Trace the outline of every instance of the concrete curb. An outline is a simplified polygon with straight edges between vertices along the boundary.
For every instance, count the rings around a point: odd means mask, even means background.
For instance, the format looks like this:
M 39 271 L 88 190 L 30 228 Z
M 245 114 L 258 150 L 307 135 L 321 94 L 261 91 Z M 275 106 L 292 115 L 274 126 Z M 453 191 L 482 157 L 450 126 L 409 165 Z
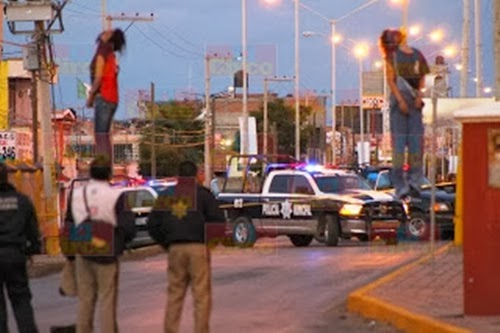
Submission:
M 453 333 L 471 333 L 472 331 L 464 328 L 455 326 L 421 314 L 413 313 L 405 309 L 383 301 L 368 295 L 369 292 L 386 283 L 416 266 L 428 261 L 433 257 L 429 254 L 408 264 L 385 276 L 349 294 L 347 301 L 347 307 L 349 312 L 353 312 L 361 314 L 362 316 L 390 323 L 396 327 L 410 333 L 432 332 Z M 435 255 L 438 255 L 448 250 L 454 244 L 450 243 L 442 247 L 436 251 Z

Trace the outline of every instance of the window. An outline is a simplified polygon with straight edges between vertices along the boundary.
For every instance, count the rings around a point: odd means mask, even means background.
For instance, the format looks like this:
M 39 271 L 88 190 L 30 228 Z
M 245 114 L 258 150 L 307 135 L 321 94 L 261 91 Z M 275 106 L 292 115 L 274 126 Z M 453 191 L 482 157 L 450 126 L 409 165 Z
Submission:
M 289 193 L 288 188 L 288 184 L 290 176 L 284 175 L 278 175 L 273 178 L 273 179 L 269 189 L 270 194 L 271 193 Z
M 299 175 L 293 175 L 295 176 L 287 175 L 278 175 L 273 178 L 269 191 L 271 193 L 282 193 L 305 194 L 314 194 L 314 192 L 306 177 Z
M 314 192 L 306 177 L 302 176 L 293 176 L 292 181 L 292 189 L 291 193 L 298 194 L 314 194 Z
M 125 193 L 126 201 L 130 207 L 130 208 L 134 208 L 153 207 L 155 201 L 155 197 L 152 194 L 145 190 L 142 190 L 138 191 L 126 191 Z

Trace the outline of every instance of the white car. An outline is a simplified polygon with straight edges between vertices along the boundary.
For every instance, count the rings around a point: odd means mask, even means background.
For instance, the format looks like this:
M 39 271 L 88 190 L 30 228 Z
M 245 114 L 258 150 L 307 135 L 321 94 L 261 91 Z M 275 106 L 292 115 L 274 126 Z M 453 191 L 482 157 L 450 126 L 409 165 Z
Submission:
M 144 186 L 137 186 L 135 187 L 124 187 L 119 189 L 125 196 L 129 206 L 135 214 L 135 224 L 137 232 L 136 236 L 130 245 L 134 247 L 145 245 L 154 244 L 154 242 L 149 235 L 147 228 L 147 219 L 155 203 L 155 201 L 158 195 L 156 191 L 150 187 Z

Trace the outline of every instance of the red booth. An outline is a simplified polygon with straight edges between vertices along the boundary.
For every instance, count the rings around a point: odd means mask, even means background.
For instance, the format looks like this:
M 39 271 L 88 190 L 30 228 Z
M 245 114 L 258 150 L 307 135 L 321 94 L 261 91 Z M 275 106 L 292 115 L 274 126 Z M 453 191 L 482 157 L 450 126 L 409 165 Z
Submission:
M 495 316 L 500 314 L 500 102 L 491 101 L 481 106 L 455 112 L 455 118 L 462 123 L 463 134 L 462 138 L 463 164 L 463 250 L 464 259 L 463 263 L 464 309 L 465 315 Z

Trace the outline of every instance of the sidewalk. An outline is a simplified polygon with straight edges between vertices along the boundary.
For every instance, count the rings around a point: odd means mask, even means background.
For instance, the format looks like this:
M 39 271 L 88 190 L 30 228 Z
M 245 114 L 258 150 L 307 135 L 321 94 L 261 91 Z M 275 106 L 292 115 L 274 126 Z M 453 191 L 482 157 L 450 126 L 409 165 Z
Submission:
M 456 247 L 451 243 L 441 248 L 437 248 L 434 255 L 430 254 L 350 294 L 348 298 L 348 307 L 349 311 L 358 313 L 366 317 L 382 321 L 386 321 L 406 332 L 420 332 L 424 333 L 437 332 L 468 332 L 487 333 L 500 332 L 500 316 L 490 317 L 464 316 L 463 311 L 463 255 L 461 247 Z
M 65 257 L 61 254 L 56 255 L 37 255 L 33 257 L 33 264 L 28 270 L 28 275 L 32 278 L 42 277 L 51 274 L 59 272 L 62 268 L 65 260 Z M 123 255 L 122 260 L 126 261 L 131 260 L 135 260 L 143 258 L 154 255 L 160 254 L 165 252 L 161 246 L 156 245 L 154 246 L 150 246 L 135 248 L 130 250 L 126 250 Z

